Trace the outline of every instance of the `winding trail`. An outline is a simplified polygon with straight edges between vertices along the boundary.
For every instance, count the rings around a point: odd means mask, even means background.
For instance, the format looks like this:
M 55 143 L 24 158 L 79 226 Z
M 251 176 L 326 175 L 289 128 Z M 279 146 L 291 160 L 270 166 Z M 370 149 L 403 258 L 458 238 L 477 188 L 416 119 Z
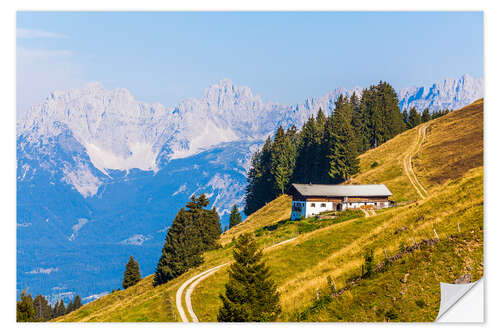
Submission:
M 230 264 L 232 262 L 228 262 L 209 269 L 189 279 L 182 284 L 178 289 L 176 293 L 176 306 L 181 318 L 182 322 L 190 322 L 190 320 L 186 314 L 183 307 L 182 302 L 182 295 L 184 294 L 184 290 L 188 287 L 185 294 L 185 299 L 186 307 L 192 322 L 199 322 L 199 321 L 193 309 L 191 300 L 191 296 L 193 292 L 196 287 L 200 282 L 216 272 L 223 267 Z M 296 239 L 296 237 L 289 239 L 270 246 L 264 249 L 264 251 L 279 246 L 283 244 L 288 243 Z
M 425 139 L 426 130 L 429 125 L 425 125 L 420 127 L 418 131 L 418 137 L 415 146 L 410 149 L 407 154 L 403 158 L 403 166 L 406 173 L 411 183 L 421 198 L 425 199 L 428 195 L 427 191 L 419 181 L 416 175 L 413 170 L 412 165 L 412 158 L 420 149 Z

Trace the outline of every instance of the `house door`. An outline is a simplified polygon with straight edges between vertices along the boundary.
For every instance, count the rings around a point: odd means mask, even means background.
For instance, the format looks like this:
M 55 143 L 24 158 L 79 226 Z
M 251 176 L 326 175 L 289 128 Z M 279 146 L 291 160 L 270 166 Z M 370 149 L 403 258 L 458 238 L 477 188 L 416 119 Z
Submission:
M 338 204 L 337 205 L 336 210 L 338 211 L 342 211 L 342 204 L 340 203 Z

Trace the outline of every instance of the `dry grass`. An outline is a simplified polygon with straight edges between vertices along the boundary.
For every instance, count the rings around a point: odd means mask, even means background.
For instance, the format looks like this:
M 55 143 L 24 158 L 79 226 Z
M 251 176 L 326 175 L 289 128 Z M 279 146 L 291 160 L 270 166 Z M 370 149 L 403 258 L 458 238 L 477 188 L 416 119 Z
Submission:
M 426 139 L 420 151 L 414 159 L 414 169 L 424 186 L 432 188 L 434 185 L 443 184 L 447 181 L 462 177 L 468 170 L 483 165 L 483 100 L 481 99 L 472 104 L 433 121 L 427 130 Z
M 285 220 L 289 218 L 291 214 L 291 196 L 283 195 L 269 203 L 248 217 L 241 223 L 225 232 L 221 237 L 220 244 L 225 245 L 232 241 L 233 237 L 237 237 L 244 232 L 252 232 L 262 227 L 273 224 L 281 220 Z
M 360 156 L 360 173 L 351 180 L 351 183 L 367 184 L 378 183 L 383 183 L 390 189 L 393 194 L 391 199 L 397 201 L 414 201 L 420 198 L 404 171 L 403 159 L 409 150 L 416 145 L 418 137 L 418 128 L 414 128 L 399 135 L 373 150 L 369 150 Z M 376 161 L 378 166 L 371 167 Z

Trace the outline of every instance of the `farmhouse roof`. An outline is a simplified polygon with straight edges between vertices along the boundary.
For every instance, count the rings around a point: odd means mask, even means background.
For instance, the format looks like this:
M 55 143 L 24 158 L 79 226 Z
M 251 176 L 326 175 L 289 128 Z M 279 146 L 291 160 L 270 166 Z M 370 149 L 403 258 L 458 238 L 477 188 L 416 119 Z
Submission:
M 302 196 L 315 196 L 338 197 L 354 197 L 358 196 L 362 197 L 369 196 L 391 196 L 392 194 L 387 187 L 383 184 L 352 185 L 333 185 L 311 184 L 291 184 Z

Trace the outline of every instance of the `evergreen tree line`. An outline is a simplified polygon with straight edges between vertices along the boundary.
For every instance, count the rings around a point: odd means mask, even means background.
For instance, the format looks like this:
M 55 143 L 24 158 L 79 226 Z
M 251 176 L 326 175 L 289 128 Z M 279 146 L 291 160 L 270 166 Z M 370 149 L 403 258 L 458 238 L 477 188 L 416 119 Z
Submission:
M 449 113 L 452 110 L 447 109 L 430 112 L 428 108 L 425 108 L 421 114 L 417 111 L 415 107 L 411 107 L 409 112 L 405 109 L 403 112 L 403 119 L 406 125 L 406 129 L 410 129 L 415 127 L 422 123 L 424 123 L 430 120 L 436 119 Z
M 204 251 L 214 249 L 220 246 L 217 242 L 220 236 L 221 232 L 220 218 L 215 208 L 211 209 L 206 209 L 209 203 L 209 199 L 203 194 L 198 197 L 192 196 L 186 206 L 180 209 L 168 231 L 160 259 L 155 272 L 153 284 L 156 286 L 167 282 L 184 273 L 190 268 L 200 265 L 203 261 L 202 255 Z
M 326 116 L 320 108 L 316 116 L 311 116 L 299 131 L 293 126 L 285 131 L 280 125 L 273 138 L 268 137 L 263 147 L 253 155 L 250 169 L 247 176 L 248 184 L 246 191 L 245 214 L 249 215 L 284 192 L 292 182 L 299 183 L 334 184 L 347 180 L 359 171 L 359 155 L 367 150 L 378 146 L 407 129 L 403 114 L 400 110 L 398 98 L 394 89 L 385 81 L 363 90 L 361 97 L 354 94 L 349 98 L 340 95 L 335 103 L 334 112 Z
M 17 307 L 16 312 L 17 322 L 45 322 L 64 315 L 76 310 L 82 306 L 81 298 L 78 294 L 71 300 L 67 307 L 62 299 L 57 302 L 52 306 L 43 295 L 37 295 L 33 301 L 31 294 L 27 294 L 27 291 L 23 291 L 20 296 L 20 300 L 17 303 Z

